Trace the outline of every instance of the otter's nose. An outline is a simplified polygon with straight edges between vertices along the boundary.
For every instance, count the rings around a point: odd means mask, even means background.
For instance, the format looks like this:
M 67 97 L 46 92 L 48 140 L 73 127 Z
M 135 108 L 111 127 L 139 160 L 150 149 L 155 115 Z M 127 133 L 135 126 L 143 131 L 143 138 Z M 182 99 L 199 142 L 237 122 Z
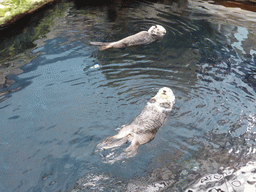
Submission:
M 166 94 L 166 90 L 163 90 L 163 94 L 165 95 Z

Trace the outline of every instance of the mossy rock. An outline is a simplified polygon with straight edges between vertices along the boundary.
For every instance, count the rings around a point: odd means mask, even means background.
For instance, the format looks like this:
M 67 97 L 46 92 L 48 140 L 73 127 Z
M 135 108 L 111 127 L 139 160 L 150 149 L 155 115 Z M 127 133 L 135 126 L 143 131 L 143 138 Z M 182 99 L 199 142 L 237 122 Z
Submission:
M 34 12 L 45 5 L 54 1 L 56 0 L 2 0 L 4 1 L 0 1 L 0 27 L 2 27 L 4 26 L 12 23 L 24 16 L 28 14 L 30 14 Z
M 3 18 L 7 12 L 8 13 L 11 9 L 8 7 L 3 6 L 2 8 L 0 4 L 0 20 L 2 16 Z

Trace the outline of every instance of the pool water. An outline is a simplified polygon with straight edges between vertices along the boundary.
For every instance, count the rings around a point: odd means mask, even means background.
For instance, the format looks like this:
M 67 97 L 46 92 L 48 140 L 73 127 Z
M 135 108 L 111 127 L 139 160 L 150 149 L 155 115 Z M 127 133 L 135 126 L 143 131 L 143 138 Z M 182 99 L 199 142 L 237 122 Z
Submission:
M 227 176 L 239 178 L 238 173 L 248 165 L 250 169 L 249 177 L 255 176 L 254 166 L 256 149 L 256 116 L 255 112 L 256 84 L 256 12 L 244 9 L 223 6 L 203 1 L 179 1 L 167 4 L 142 1 L 124 4 L 117 1 L 115 5 L 108 4 L 100 6 L 79 4 L 75 2 L 56 3 L 35 14 L 18 30 L 17 25 L 6 35 L 2 36 L 0 55 L 1 64 L 0 123 L 0 191 L 129 191 L 198 191 L 203 187 L 197 183 L 207 178 L 213 182 L 204 185 L 204 191 L 217 186 L 215 190 L 222 187 L 222 177 L 229 170 L 235 170 Z M 171 87 L 176 98 L 175 104 L 166 121 L 157 133 L 155 139 L 139 147 L 137 156 L 110 163 L 106 162 L 95 146 L 109 136 L 116 134 L 121 126 L 130 123 L 142 110 L 150 98 L 154 96 L 161 87 Z M 151 26 L 158 24 L 163 25 L 168 32 L 161 41 L 150 44 L 122 49 L 113 49 L 99 51 L 97 46 L 90 45 L 90 41 L 115 41 L 143 30 L 148 30 Z M 106 151 L 110 153 L 120 152 L 123 148 L 118 151 Z M 220 179 L 211 179 L 214 174 Z M 255 184 L 251 177 L 249 183 Z M 232 187 L 224 189 L 231 191 Z

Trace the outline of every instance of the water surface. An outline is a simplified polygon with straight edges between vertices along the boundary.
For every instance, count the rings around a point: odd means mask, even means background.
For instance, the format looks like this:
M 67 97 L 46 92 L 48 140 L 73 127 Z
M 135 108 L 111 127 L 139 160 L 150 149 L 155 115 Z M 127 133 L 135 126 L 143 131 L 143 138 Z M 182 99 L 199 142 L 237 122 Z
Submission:
M 0 54 L 1 70 L 0 137 L 0 191 L 112 191 L 183 191 L 196 188 L 194 184 L 201 178 L 210 174 L 216 174 L 233 167 L 242 168 L 250 161 L 255 161 L 255 124 L 256 68 L 255 61 L 256 51 L 255 12 L 198 1 L 166 4 L 145 2 L 98 6 L 81 5 L 76 3 L 58 3 L 35 15 L 36 21 L 30 22 L 18 32 L 2 41 Z M 107 137 L 117 133 L 117 128 L 129 123 L 139 114 L 149 99 L 157 93 L 158 89 L 165 86 L 171 88 L 176 96 L 176 103 L 166 122 L 157 133 L 154 140 L 140 147 L 135 157 L 110 164 L 104 162 L 99 153 L 95 151 L 96 145 Z M 123 50 L 113 49 L 100 52 L 96 46 L 89 45 L 89 41 L 115 41 L 148 28 L 156 23 L 166 27 L 167 33 L 161 41 L 149 45 L 127 48 Z

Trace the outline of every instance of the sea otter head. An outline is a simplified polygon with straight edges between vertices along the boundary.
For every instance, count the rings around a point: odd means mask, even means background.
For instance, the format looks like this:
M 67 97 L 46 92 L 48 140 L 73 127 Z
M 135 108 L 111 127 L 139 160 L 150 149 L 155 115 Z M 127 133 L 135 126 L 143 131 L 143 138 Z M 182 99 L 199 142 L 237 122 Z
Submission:
M 171 110 L 173 105 L 175 101 L 175 97 L 171 89 L 167 87 L 162 87 L 164 88 L 159 89 L 158 93 L 152 98 L 150 99 L 149 103 L 154 104 L 156 104 L 163 108 L 167 110 Z
M 160 25 L 156 25 L 154 26 L 153 26 L 148 30 L 148 34 L 149 33 L 153 35 L 160 36 L 158 37 L 163 37 L 166 33 L 166 31 L 164 27 Z

